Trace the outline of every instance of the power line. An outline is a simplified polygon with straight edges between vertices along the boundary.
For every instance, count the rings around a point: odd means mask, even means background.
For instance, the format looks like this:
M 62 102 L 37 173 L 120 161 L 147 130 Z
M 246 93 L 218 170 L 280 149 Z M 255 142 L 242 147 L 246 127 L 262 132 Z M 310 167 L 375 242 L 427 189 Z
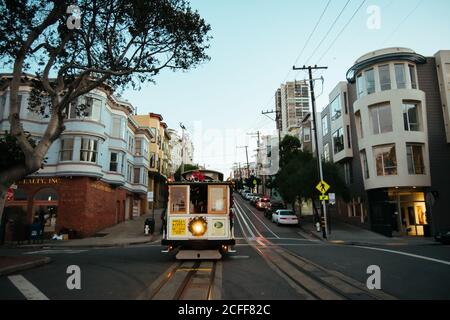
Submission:
M 313 29 L 304 45 L 299 54 L 296 58 L 293 65 L 297 64 L 298 61 L 303 54 L 306 48 L 310 42 L 314 34 L 317 30 L 318 27 L 330 5 L 332 0 L 328 0 L 328 1 Z M 287 80 L 289 76 L 293 69 L 289 69 L 289 71 L 286 75 L 282 81 L 283 84 L 286 80 Z M 276 92 L 274 95 L 263 105 L 268 105 L 270 101 L 274 99 L 276 95 Z
M 363 0 L 359 7 L 358 7 L 349 20 L 344 26 L 340 32 L 337 35 L 328 48 L 321 57 L 318 62 L 319 65 L 320 63 L 325 56 L 331 49 L 339 38 L 350 24 L 367 0 Z
M 425 0 L 419 0 L 419 2 L 417 4 L 408 14 L 400 23 L 394 30 L 386 39 L 381 45 L 382 46 L 386 44 L 394 35 L 401 27 L 415 12 L 423 2 Z
M 340 18 L 351 1 L 352 0 L 347 0 L 346 4 L 344 6 L 341 10 L 340 12 L 331 25 L 329 29 L 317 46 L 314 50 L 310 57 L 306 60 L 305 64 L 307 64 L 316 53 L 320 47 L 327 38 L 336 24 Z

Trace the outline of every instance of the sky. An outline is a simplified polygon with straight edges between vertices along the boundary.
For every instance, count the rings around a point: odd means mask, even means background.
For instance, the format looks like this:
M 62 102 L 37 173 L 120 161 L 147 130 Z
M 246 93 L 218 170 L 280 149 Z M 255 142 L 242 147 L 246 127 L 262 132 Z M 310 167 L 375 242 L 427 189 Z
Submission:
M 324 77 L 324 83 L 316 82 L 318 111 L 328 105 L 328 95 L 339 81 L 345 81 L 346 72 L 360 56 L 371 51 L 388 47 L 407 47 L 425 56 L 431 56 L 440 50 L 450 50 L 450 0 L 349 0 L 332 0 L 316 30 L 312 32 L 329 0 L 192 0 L 191 5 L 211 26 L 211 48 L 207 51 L 212 60 L 186 72 L 163 71 L 156 79 L 156 84 L 144 85 L 140 91 L 126 90 L 122 96 L 138 108 L 138 114 L 153 112 L 162 114 L 169 127 L 179 129 L 180 121 L 186 126 L 195 146 L 194 162 L 222 172 L 228 176 L 234 163 L 246 163 L 245 149 L 240 147 L 248 145 L 249 161 L 255 161 L 256 139 L 250 134 L 259 131 L 263 134 L 275 133 L 275 122 L 260 112 L 275 109 L 274 94 L 282 82 L 307 79 L 306 72 L 291 71 L 295 61 L 297 66 L 319 64 L 330 68 L 315 75 Z M 328 32 L 341 11 L 343 12 L 332 29 Z

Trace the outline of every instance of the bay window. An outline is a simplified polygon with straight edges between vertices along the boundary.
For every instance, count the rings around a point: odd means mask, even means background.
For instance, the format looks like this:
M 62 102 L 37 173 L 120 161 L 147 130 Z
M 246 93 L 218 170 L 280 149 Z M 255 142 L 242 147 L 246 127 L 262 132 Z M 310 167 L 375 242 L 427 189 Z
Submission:
M 406 87 L 406 81 L 405 66 L 402 62 L 401 64 L 395 64 L 395 71 L 396 77 L 397 89 L 405 89 Z
M 330 108 L 331 114 L 331 120 L 334 121 L 340 118 L 342 114 L 341 100 L 340 95 L 336 97 L 331 104 Z
M 366 84 L 367 94 L 373 94 L 375 91 L 375 80 L 374 69 L 370 69 L 366 71 L 365 72 Z
M 412 89 L 417 89 L 417 81 L 415 67 L 414 65 L 409 65 L 409 72 L 411 81 L 411 85 Z
M 366 150 L 362 150 L 361 153 L 361 159 L 364 176 L 365 179 L 369 179 L 370 177 L 368 164 Z
M 420 108 L 418 103 L 403 103 L 403 111 L 404 127 L 405 131 L 420 131 L 420 129 L 419 112 Z
M 369 107 L 372 123 L 373 130 L 373 134 L 380 134 L 394 131 L 393 130 L 392 117 L 391 113 L 391 109 L 389 104 L 383 104 L 381 105 L 377 105 Z
M 397 175 L 397 166 L 396 153 L 396 149 L 394 144 L 390 145 L 378 146 L 373 148 L 373 153 L 375 158 L 377 173 L 378 176 L 384 176 Z
M 407 157 L 408 173 L 411 175 L 421 175 L 425 174 L 425 169 L 423 155 L 423 146 L 420 144 L 408 144 L 406 145 L 407 151 Z
M 362 74 L 361 74 L 357 76 L 357 82 L 356 80 L 357 88 L 358 98 L 364 96 L 365 90 L 364 81 L 365 83 L 364 78 Z
M 97 140 L 93 139 L 82 138 L 81 141 L 80 157 L 80 161 L 96 163 L 97 162 L 98 142 Z
M 60 157 L 60 161 L 69 161 L 73 160 L 73 156 L 74 140 L 73 138 L 65 138 L 61 140 Z
M 388 65 L 383 65 L 378 68 L 379 70 L 380 83 L 381 91 L 391 90 L 391 83 L 390 70 L 390 66 Z
M 333 138 L 334 154 L 338 154 L 340 152 L 344 150 L 344 132 L 343 128 L 339 128 L 333 135 Z

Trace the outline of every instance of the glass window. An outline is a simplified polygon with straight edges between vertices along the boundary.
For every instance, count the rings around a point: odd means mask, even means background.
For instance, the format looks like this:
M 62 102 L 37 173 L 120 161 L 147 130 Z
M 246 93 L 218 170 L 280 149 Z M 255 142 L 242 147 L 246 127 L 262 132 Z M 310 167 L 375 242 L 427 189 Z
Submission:
M 391 83 L 390 70 L 390 66 L 388 65 L 384 65 L 379 67 L 380 86 L 382 91 L 391 90 Z
M 369 179 L 370 177 L 368 164 L 366 150 L 362 150 L 361 153 L 361 157 L 362 165 L 364 176 L 365 179 Z
M 91 139 L 82 138 L 81 141 L 80 157 L 80 161 L 96 163 L 97 162 L 97 158 L 98 144 L 97 140 Z
M 350 126 L 348 125 L 346 126 L 347 132 L 346 131 L 347 135 L 347 140 L 348 148 L 350 149 L 352 148 L 351 143 L 351 137 Z
M 331 104 L 330 108 L 331 112 L 331 120 L 334 121 L 340 118 L 342 114 L 341 102 L 340 95 L 339 96 L 335 98 Z
M 343 150 L 344 150 L 344 133 L 343 128 L 340 128 L 333 134 L 333 138 L 334 154 L 337 154 Z
M 134 175 L 133 182 L 133 183 L 137 184 L 140 183 L 140 176 L 141 172 L 140 168 L 134 168 L 134 172 L 133 177 Z
M 130 152 L 131 154 L 134 150 L 134 139 L 131 133 L 129 131 L 128 133 L 128 149 Z
M 122 133 L 121 118 L 117 116 L 113 116 L 112 127 L 112 136 L 116 138 L 122 138 Z
M 322 119 L 322 130 L 323 136 L 326 136 L 328 134 L 329 128 L 328 121 L 328 117 L 326 116 L 325 115 Z
M 373 133 L 376 134 L 380 134 L 394 131 L 393 130 L 392 119 L 390 105 L 386 104 L 382 104 L 384 105 L 371 106 L 369 110 L 370 110 L 370 114 L 372 119 Z
M 191 214 L 204 214 L 208 213 L 208 186 L 206 185 L 191 185 L 190 188 L 190 197 L 189 199 L 190 203 L 189 210 Z
M 308 127 L 304 127 L 303 130 L 303 141 L 306 142 L 310 142 L 311 140 L 311 129 Z
M 365 70 L 366 84 L 367 94 L 371 94 L 375 92 L 375 82 L 374 69 L 370 69 L 366 71 Z
M 208 213 L 217 214 L 226 214 L 227 212 L 227 198 L 228 196 L 227 191 L 227 187 L 225 186 L 208 186 Z
M 361 115 L 360 111 L 357 111 L 355 114 L 355 120 L 357 128 L 357 132 L 360 139 L 364 138 L 364 130 L 363 128 Z
M 409 65 L 409 72 L 411 81 L 411 85 L 412 89 L 417 89 L 417 81 L 415 67 L 414 65 Z
M 96 121 L 100 120 L 101 110 L 101 100 L 90 97 L 86 97 L 85 100 L 86 108 L 84 112 L 85 112 L 85 116 L 91 120 L 96 120 Z
M 405 65 L 403 64 L 395 64 L 395 71 L 396 77 L 397 89 L 404 89 L 406 88 L 406 84 Z
M 110 166 L 109 171 L 113 172 L 117 172 L 118 170 L 118 153 L 116 152 L 111 152 L 110 161 Z
M 345 162 L 344 165 L 344 175 L 346 184 L 352 184 L 353 182 L 353 172 L 352 163 L 350 162 Z
M 356 82 L 357 86 L 358 98 L 364 96 L 365 90 L 364 82 L 365 84 L 364 78 L 362 74 L 361 74 L 357 76 L 357 80 Z
M 410 175 L 421 175 L 425 174 L 425 169 L 423 157 L 423 146 L 419 144 L 407 144 L 407 157 L 408 171 Z
M 397 175 L 397 171 L 396 150 L 395 145 L 388 145 L 375 147 L 373 149 L 376 165 L 377 173 L 378 176 L 382 176 Z
M 128 163 L 127 168 L 127 180 L 128 182 L 132 182 L 133 167 L 132 165 Z
M 404 127 L 405 131 L 420 131 L 419 114 L 419 105 L 416 103 L 404 103 L 403 105 L 403 109 Z
M 187 214 L 188 212 L 187 210 L 188 186 L 170 186 L 169 189 L 169 209 L 171 214 Z
M 325 162 L 330 162 L 331 158 L 330 160 L 330 150 L 329 145 L 328 143 L 324 145 L 323 156 Z
M 155 168 L 156 162 L 156 156 L 155 152 L 151 152 L 150 155 L 150 168 Z
M 62 139 L 61 142 L 60 157 L 60 161 L 69 161 L 73 160 L 73 155 L 74 139 L 72 138 L 68 138 L 66 139 Z
M 446 66 L 446 69 L 447 81 L 450 86 L 450 63 L 448 63 L 444 66 Z
M 142 139 L 136 139 L 135 142 L 135 155 L 138 156 L 142 156 Z

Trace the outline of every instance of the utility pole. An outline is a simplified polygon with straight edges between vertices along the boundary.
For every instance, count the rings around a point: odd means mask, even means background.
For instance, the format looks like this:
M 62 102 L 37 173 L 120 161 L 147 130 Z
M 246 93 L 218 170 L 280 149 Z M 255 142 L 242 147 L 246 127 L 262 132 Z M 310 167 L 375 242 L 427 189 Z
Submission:
M 185 154 L 185 133 L 186 127 L 182 124 L 184 123 L 180 123 L 180 126 L 182 130 L 182 150 L 181 154 L 182 158 L 181 169 L 181 176 L 184 172 L 184 168 L 185 160 L 184 162 Z
M 309 70 L 309 81 L 310 85 L 311 99 L 313 118 L 313 124 L 314 136 L 316 148 L 316 155 L 318 163 L 320 181 L 322 181 L 324 177 L 323 176 L 322 162 L 320 156 L 317 134 L 316 118 L 315 101 L 314 84 L 314 80 L 312 76 L 312 70 L 325 70 L 329 67 L 319 67 L 316 65 L 314 66 L 307 66 L 309 67 L 304 66 L 299 68 L 293 66 L 293 70 Z M 324 239 L 328 239 L 328 227 L 326 202 L 324 199 L 321 204 L 322 212 L 322 217 L 324 218 L 325 226 L 322 231 L 323 231 L 323 235 Z
M 237 147 L 238 149 L 245 148 L 246 152 L 246 159 L 247 167 L 248 179 L 250 176 L 250 170 L 249 166 L 248 153 L 248 146 L 240 146 L 242 147 Z

